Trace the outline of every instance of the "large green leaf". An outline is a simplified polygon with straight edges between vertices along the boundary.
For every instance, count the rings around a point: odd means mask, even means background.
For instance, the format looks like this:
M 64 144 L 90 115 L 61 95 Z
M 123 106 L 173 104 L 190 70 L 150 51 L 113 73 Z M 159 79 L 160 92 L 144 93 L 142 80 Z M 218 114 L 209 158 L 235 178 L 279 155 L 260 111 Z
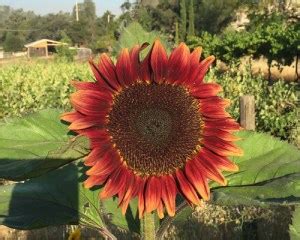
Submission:
M 300 204 L 300 151 L 295 147 L 287 143 L 274 138 L 266 134 L 247 131 L 242 131 L 237 134 L 243 139 L 237 143 L 244 151 L 244 156 L 232 158 L 234 162 L 238 164 L 240 169 L 237 173 L 225 173 L 228 182 L 228 186 L 222 187 L 213 182 L 210 182 L 212 194 L 211 203 L 222 205 L 258 205 L 266 208 L 272 204 Z M 179 224 L 185 221 L 192 214 L 193 210 L 186 203 L 181 206 L 174 219 L 168 217 L 163 221 L 159 235 L 162 236 L 168 225 L 172 222 Z M 296 211 L 295 218 L 295 225 L 290 227 L 291 234 L 299 234 L 295 229 L 298 225 L 297 220 L 299 215 Z
M 213 190 L 213 195 L 212 202 L 217 204 L 224 205 L 256 205 L 267 206 L 270 204 L 280 203 L 291 204 L 296 203 L 300 203 L 300 173 L 296 173 L 298 174 L 293 174 L 282 177 L 259 184 L 246 186 L 230 187 L 221 188 Z
M 242 131 L 237 135 L 243 139 L 237 143 L 244 151 L 244 156 L 232 158 L 239 166 L 240 170 L 235 173 L 227 173 L 226 177 L 228 180 L 228 186 L 220 187 L 213 183 L 211 184 L 215 203 L 223 204 L 258 204 L 274 202 L 280 203 L 287 202 L 296 202 L 300 203 L 300 151 L 292 145 L 274 138 L 266 134 L 247 131 Z
M 294 146 L 263 133 L 259 133 L 248 131 L 242 131 L 237 134 L 243 139 L 236 143 L 244 150 L 244 156 L 232 158 L 234 162 L 238 164 L 240 170 L 235 173 L 227 173 L 226 177 L 228 180 L 228 186 L 236 186 L 253 185 L 258 183 L 275 179 L 289 174 L 300 173 L 300 151 Z M 211 185 L 214 187 L 217 185 L 213 184 Z
M 79 190 L 77 187 L 77 180 L 78 178 L 77 167 L 70 163 L 68 166 L 56 170 L 44 175 L 25 182 L 2 186 L 0 188 L 0 223 L 13 228 L 22 229 L 29 229 L 52 225 L 71 223 L 77 223 L 79 219 L 79 215 L 77 209 L 79 205 L 78 202 Z
M 78 170 L 78 165 L 71 163 L 66 166 L 25 182 L 8 185 L 0 187 L 0 223 L 13 228 L 26 229 L 38 228 L 49 225 L 76 224 L 80 223 L 87 226 L 97 228 L 102 228 L 103 224 L 100 212 L 100 207 L 98 194 L 100 189 L 92 191 L 83 187 L 82 182 L 82 177 Z
M 109 223 L 115 224 L 124 229 L 139 232 L 137 220 L 133 214 L 136 212 L 137 207 L 135 202 L 131 203 L 128 211 L 125 216 L 121 215 L 121 210 L 117 208 L 118 205 L 116 201 L 110 199 L 104 202 L 105 210 L 100 202 L 99 197 L 100 188 L 90 190 L 83 187 L 82 183 L 85 177 L 83 173 L 85 170 L 80 162 L 74 162 L 43 175 L 24 182 L 4 186 L 0 186 L 0 224 L 19 229 L 29 229 L 38 228 L 51 225 L 72 224 L 81 224 L 93 228 L 102 229 Z M 112 214 L 112 220 L 109 214 Z
M 33 177 L 39 176 L 46 172 L 50 171 L 70 162 L 80 158 L 86 154 L 87 154 L 88 140 L 82 137 L 74 139 L 70 139 L 67 134 L 68 130 L 66 125 L 61 123 L 59 119 L 60 112 L 54 110 L 44 110 L 44 111 L 20 118 L 4 121 L 0 123 L 0 178 L 11 180 L 24 180 Z
M 122 48 L 131 48 L 137 44 L 142 44 L 146 42 L 150 43 L 151 44 L 157 39 L 160 34 L 154 31 L 150 32 L 145 31 L 141 25 L 137 22 L 133 22 L 126 27 L 125 27 L 121 33 L 121 36 L 114 49 L 115 53 L 118 54 Z M 168 42 L 164 38 L 160 38 L 164 45 L 167 49 L 170 49 Z M 145 50 L 144 56 L 147 51 Z

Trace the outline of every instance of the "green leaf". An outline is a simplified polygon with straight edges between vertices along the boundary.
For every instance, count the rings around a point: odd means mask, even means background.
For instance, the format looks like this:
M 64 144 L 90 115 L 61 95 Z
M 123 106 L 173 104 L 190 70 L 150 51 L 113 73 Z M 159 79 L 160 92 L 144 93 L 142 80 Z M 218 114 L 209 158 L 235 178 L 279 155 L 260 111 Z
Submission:
M 118 199 L 116 198 L 109 198 L 109 199 L 102 201 L 103 207 L 104 212 L 110 216 L 110 223 L 111 223 L 121 228 L 132 231 L 138 233 L 139 233 L 140 229 L 140 222 L 137 209 L 137 199 L 132 200 L 126 212 L 125 216 L 122 215 L 121 210 L 118 206 Z
M 289 174 L 300 173 L 300 151 L 294 146 L 263 133 L 259 133 L 248 131 L 242 131 L 237 135 L 243 139 L 237 143 L 244 151 L 244 156 L 231 158 L 239 166 L 240 170 L 235 173 L 227 173 L 226 177 L 228 180 L 228 186 L 234 186 L 253 185 L 258 183 L 275 179 Z
M 299 240 L 300 238 L 300 205 L 299 205 L 297 206 L 296 206 L 294 211 L 293 213 L 292 220 L 292 224 L 291 224 L 289 229 L 290 239 L 293 240 Z
M 228 181 L 228 186 L 220 187 L 212 182 L 213 202 L 220 204 L 234 205 L 243 204 L 260 204 L 292 202 L 300 203 L 300 151 L 295 147 L 287 143 L 274 138 L 266 134 L 247 131 L 242 131 L 237 135 L 243 139 L 237 143 L 244 151 L 244 156 L 232 158 L 233 160 L 240 168 L 239 172 L 225 174 Z
M 86 178 L 84 174 L 85 168 L 80 162 L 74 162 L 63 167 L 47 173 L 42 176 L 20 183 L 2 186 L 0 186 L 0 223 L 9 227 L 19 229 L 32 229 L 52 225 L 75 224 L 79 224 L 98 229 L 103 229 L 108 223 L 116 224 L 119 228 L 139 232 L 139 223 L 135 216 L 137 206 L 136 202 L 131 203 L 129 209 L 125 216 L 122 215 L 117 203 L 114 199 L 109 199 L 101 204 L 99 197 L 100 187 L 91 190 L 83 187 L 83 180 Z
M 247 186 L 233 187 L 226 187 L 213 190 L 213 195 L 212 202 L 216 204 L 223 205 L 254 205 L 267 206 L 270 204 L 283 203 L 287 204 L 300 203 L 300 173 L 295 174 L 287 175 L 286 176 L 275 179 L 259 184 Z
M 70 139 L 67 134 L 68 130 L 66 125 L 61 123 L 59 119 L 60 112 L 54 110 L 46 110 L 21 118 L 9 120 L 0 123 L 0 178 L 11 180 L 23 180 L 41 175 L 46 172 L 50 171 L 70 162 L 80 158 L 87 154 L 88 140 L 82 137 L 74 139 Z
M 148 32 L 144 30 L 142 26 L 137 22 L 133 22 L 130 24 L 125 28 L 124 28 L 122 32 L 119 40 L 116 45 L 114 50 L 117 55 L 119 53 L 121 49 L 126 48 L 131 48 L 137 44 L 142 44 L 146 42 L 150 44 L 152 44 L 161 34 L 158 33 L 153 31 L 152 32 Z M 169 46 L 166 40 L 167 39 L 163 39 L 159 38 L 163 43 L 165 47 L 169 49 Z M 150 49 L 149 46 L 148 49 Z
M 77 166 L 70 164 L 67 166 L 56 170 L 37 178 L 25 182 L 2 186 L 0 188 L 0 223 L 9 227 L 20 229 L 30 229 L 42 227 L 50 225 L 71 224 L 76 224 L 79 220 L 78 208 L 79 206 L 79 192 L 77 184 L 78 175 Z
M 80 223 L 87 226 L 97 228 L 102 228 L 103 224 L 100 212 L 99 189 L 92 191 L 83 187 L 82 182 L 82 177 L 76 164 L 71 163 L 61 168 L 55 170 L 36 178 L 27 181 L 23 183 L 17 183 L 0 187 L 0 224 L 19 229 L 29 229 L 38 228 L 51 225 L 74 224 Z

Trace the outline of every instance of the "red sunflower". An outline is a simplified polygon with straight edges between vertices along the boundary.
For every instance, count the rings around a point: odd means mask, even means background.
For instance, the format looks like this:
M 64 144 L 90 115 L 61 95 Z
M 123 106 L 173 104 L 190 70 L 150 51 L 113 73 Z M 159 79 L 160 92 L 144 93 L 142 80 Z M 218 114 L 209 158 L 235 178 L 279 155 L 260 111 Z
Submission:
M 103 199 L 118 195 L 119 204 L 124 215 L 131 199 L 138 197 L 139 216 L 157 210 L 160 219 L 164 216 L 164 206 L 170 217 L 175 215 L 175 199 L 177 194 L 181 194 L 190 204 L 199 205 L 201 199 L 208 200 L 210 196 L 208 181 L 213 180 L 222 185 L 227 183 L 220 170 L 237 171 L 238 167 L 226 157 L 233 155 L 239 156 L 243 152 L 232 143 L 237 139 L 231 134 L 240 127 L 229 115 L 225 110 L 229 102 L 217 96 L 221 89 L 217 83 L 203 83 L 204 76 L 214 59 L 213 55 L 200 62 L 201 48 L 197 48 L 191 53 L 186 45 L 182 43 L 168 56 L 162 44 L 157 40 L 153 45 L 147 56 L 141 61 L 139 52 L 148 45 L 136 46 L 129 50 L 123 49 L 115 65 L 106 54 L 102 54 L 98 64 L 90 61 L 91 68 L 96 78 L 96 82 L 72 82 L 78 91 L 71 96 L 71 102 L 75 111 L 63 115 L 62 119 L 71 123 L 69 129 L 89 138 L 91 145 L 91 152 L 85 159 L 85 165 L 91 167 L 86 173 L 88 178 L 85 182 L 85 187 L 90 188 L 96 185 L 105 185 L 99 196 Z

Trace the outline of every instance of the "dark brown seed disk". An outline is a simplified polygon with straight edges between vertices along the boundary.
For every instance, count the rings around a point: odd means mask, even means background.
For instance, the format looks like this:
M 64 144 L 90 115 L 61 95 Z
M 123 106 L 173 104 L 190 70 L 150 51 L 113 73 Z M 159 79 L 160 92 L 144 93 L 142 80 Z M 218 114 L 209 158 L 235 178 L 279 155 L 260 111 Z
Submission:
M 172 173 L 177 169 L 183 167 L 187 159 L 192 157 L 200 143 L 201 131 L 201 120 L 199 110 L 198 101 L 191 96 L 183 87 L 164 84 L 154 84 L 138 83 L 122 90 L 119 94 L 115 96 L 113 105 L 108 117 L 109 117 L 108 129 L 117 148 L 120 152 L 120 154 L 129 167 L 138 174 L 143 175 L 160 175 Z

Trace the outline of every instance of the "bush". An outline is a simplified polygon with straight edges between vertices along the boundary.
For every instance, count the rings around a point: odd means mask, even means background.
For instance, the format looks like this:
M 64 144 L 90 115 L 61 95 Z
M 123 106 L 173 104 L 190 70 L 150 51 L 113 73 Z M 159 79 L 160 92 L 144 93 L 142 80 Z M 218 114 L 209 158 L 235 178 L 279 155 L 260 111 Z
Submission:
M 298 121 L 297 114 L 297 108 L 296 83 L 287 83 L 283 81 L 277 81 L 270 87 L 267 82 L 263 78 L 262 76 L 252 76 L 249 67 L 243 72 L 240 72 L 236 66 L 231 66 L 230 70 L 226 72 L 220 72 L 216 69 L 211 70 L 206 78 L 209 81 L 215 81 L 221 85 L 222 85 L 224 91 L 223 96 L 231 100 L 231 104 L 228 110 L 234 118 L 238 119 L 239 115 L 239 97 L 247 94 L 255 96 L 256 125 L 257 131 L 267 132 L 282 139 L 287 140 L 296 144 L 297 132 L 297 125 Z
M 71 43 L 71 39 L 63 32 L 62 33 L 62 38 L 60 41 L 66 44 L 62 45 L 60 45 L 56 47 L 56 53 L 57 51 L 55 58 L 57 61 L 68 62 L 72 62 L 74 59 L 75 54 L 76 56 L 76 49 L 71 49 L 70 47 Z
M 60 108 L 65 110 L 70 108 L 69 99 L 70 93 L 74 91 L 71 87 L 69 81 L 74 79 L 81 80 L 92 80 L 91 73 L 87 64 L 38 62 L 38 63 L 12 65 L 6 67 L 0 68 L 0 117 L 13 116 L 19 116 L 25 113 L 47 108 Z M 291 83 L 288 84 L 282 81 L 278 81 L 271 87 L 268 86 L 266 81 L 260 76 L 251 76 L 250 71 L 241 72 L 233 65 L 228 72 L 222 73 L 216 69 L 212 69 L 206 77 L 207 81 L 215 81 L 222 85 L 224 90 L 223 96 L 231 100 L 231 107 L 228 109 L 234 118 L 238 119 L 239 115 L 239 96 L 250 94 L 255 96 L 256 104 L 256 126 L 258 131 L 268 132 L 275 136 L 288 140 L 295 143 L 297 135 L 296 128 L 297 123 L 296 106 L 297 97 L 296 94 L 295 84 Z
M 70 85 L 70 80 L 74 79 L 85 80 L 91 79 L 91 76 L 88 65 L 72 63 L 53 63 L 43 61 L 45 62 L 34 62 L 27 64 L 19 64 L 7 66 L 0 68 L 0 117 L 16 116 L 20 116 L 25 113 L 39 111 L 37 110 L 48 108 L 59 108 L 66 109 L 70 108 L 69 99 L 69 95 L 73 90 Z
M 283 22 L 266 22 L 261 24 L 251 31 L 240 31 L 242 32 L 230 31 L 225 32 L 221 35 L 213 35 L 204 31 L 199 37 L 192 37 L 188 38 L 187 43 L 190 48 L 194 48 L 199 46 L 203 47 L 205 56 L 212 55 L 226 63 L 238 62 L 241 57 L 252 55 L 255 59 L 263 56 L 267 58 L 270 64 L 272 60 L 276 60 L 278 63 L 290 65 L 297 54 L 297 47 L 300 43 L 300 24 L 295 24 Z

